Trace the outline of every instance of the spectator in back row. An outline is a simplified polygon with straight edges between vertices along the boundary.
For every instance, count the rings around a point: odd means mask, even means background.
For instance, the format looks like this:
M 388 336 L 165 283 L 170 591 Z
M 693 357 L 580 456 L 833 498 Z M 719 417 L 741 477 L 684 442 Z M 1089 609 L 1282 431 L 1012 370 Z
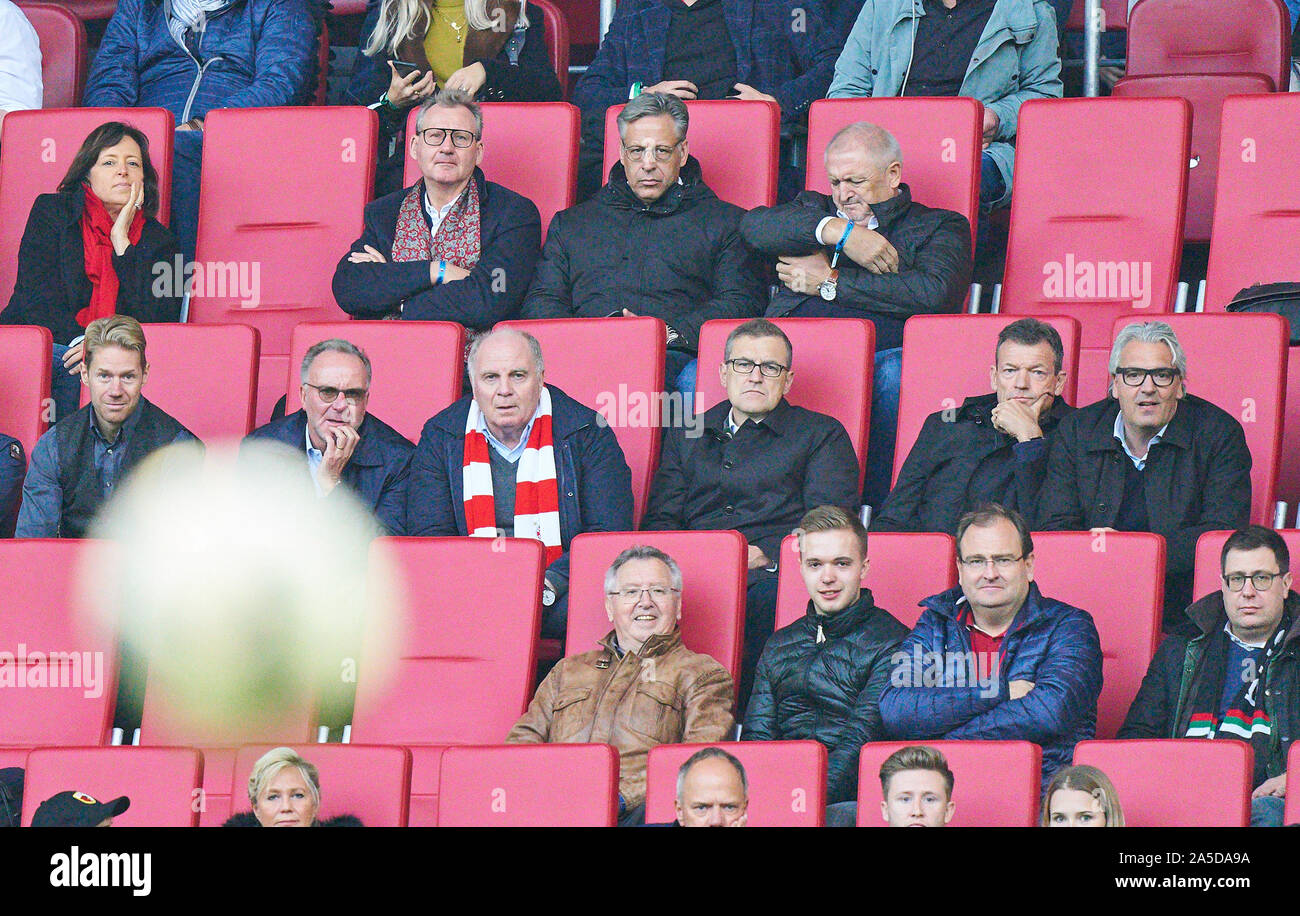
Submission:
M 912 314 L 961 311 L 971 275 L 970 226 L 959 213 L 927 207 L 914 201 L 902 177 L 903 154 L 896 139 L 884 129 L 862 121 L 843 128 L 832 137 L 823 154 L 832 195 L 803 190 L 793 202 L 773 208 L 759 207 L 747 213 L 740 225 L 746 242 L 765 255 L 778 257 L 775 269 L 780 282 L 767 310 L 768 316 L 869 318 L 874 324 L 876 349 L 868 455 L 872 456 L 865 483 L 864 502 L 878 508 L 888 492 L 897 426 L 903 323 Z
M 690 395 L 695 388 L 695 359 L 701 326 L 709 319 L 750 317 L 759 314 L 763 295 L 757 264 L 737 231 L 744 210 L 718 199 L 703 181 L 698 162 L 688 154 L 688 112 L 681 100 L 669 94 L 647 93 L 628 103 L 618 117 L 621 148 L 620 161 L 612 167 L 607 185 L 592 199 L 555 215 L 549 228 L 541 262 L 524 306 L 525 318 L 593 317 L 651 315 L 668 324 L 668 349 L 665 381 L 669 387 Z
M 300 371 L 302 406 L 297 412 L 256 429 L 245 441 L 278 441 L 303 454 L 317 493 L 324 498 L 341 485 L 354 493 L 375 515 L 387 535 L 404 535 L 409 463 L 414 444 L 367 410 L 372 373 L 370 360 L 363 350 L 346 340 L 335 338 L 316 343 L 305 352 Z
M 0 0 L 0 126 L 9 111 L 41 108 L 43 99 L 42 61 L 38 35 L 20 8 L 9 0 Z
M 77 409 L 83 352 L 83 329 L 94 320 L 122 313 L 144 322 L 178 321 L 183 298 L 182 284 L 169 285 L 175 295 L 160 295 L 155 289 L 158 264 L 172 271 L 177 248 L 170 232 L 156 218 L 159 198 L 158 175 L 150 159 L 148 140 L 141 131 L 121 122 L 108 122 L 93 130 L 77 152 L 56 192 L 36 197 L 20 243 L 15 290 L 0 318 L 1 323 L 37 325 L 49 329 L 54 339 L 52 391 L 56 421 Z
M 408 152 L 419 165 L 423 177 L 408 189 L 390 194 L 366 205 L 363 234 L 336 266 L 332 290 L 341 307 L 356 318 L 398 317 L 407 319 L 455 321 L 471 329 L 488 329 L 499 321 L 516 317 L 536 268 L 540 242 L 540 218 L 536 207 L 529 199 L 486 179 L 479 166 L 483 155 L 482 114 L 468 92 L 443 89 L 423 104 Z
M 996 502 L 1036 519 L 1040 492 L 1046 472 L 1049 440 L 1061 419 L 1074 410 L 1059 397 L 1066 383 L 1061 336 L 1052 326 L 1033 318 L 1023 318 L 1004 326 L 998 337 L 989 381 L 994 393 L 967 397 L 960 408 L 935 411 L 926 420 L 883 507 L 872 519 L 873 530 L 889 531 L 951 532 L 962 514 L 985 502 Z
M 0 538 L 12 537 L 21 500 L 22 486 L 27 467 L 25 454 L 21 442 L 13 437 L 0 433 Z
M 472 392 L 425 423 L 411 466 L 405 532 L 412 536 L 532 537 L 545 545 L 547 566 L 544 578 L 542 636 L 563 640 L 566 632 L 570 542 L 576 535 L 591 531 L 632 530 L 631 474 L 613 430 L 591 409 L 546 383 L 541 345 L 530 335 L 506 328 L 478 337 L 471 343 L 467 359 Z
M 1164 631 L 1194 636 L 1195 627 L 1183 612 L 1191 602 L 1191 587 L 1197 539 L 1207 531 L 1236 529 L 1247 525 L 1251 504 L 1251 457 L 1240 421 L 1217 406 L 1187 392 L 1188 362 L 1176 335 L 1166 322 L 1131 323 L 1117 335 L 1109 359 L 1112 398 L 1073 411 L 1060 422 L 1051 448 L 1039 505 L 1039 526 L 1044 530 L 1107 530 L 1156 532 L 1165 538 L 1167 561 L 1165 582 Z

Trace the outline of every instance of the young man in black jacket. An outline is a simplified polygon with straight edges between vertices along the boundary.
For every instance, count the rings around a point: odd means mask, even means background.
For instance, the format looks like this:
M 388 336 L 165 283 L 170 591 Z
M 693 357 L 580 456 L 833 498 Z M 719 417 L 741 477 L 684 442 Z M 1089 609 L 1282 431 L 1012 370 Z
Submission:
M 1221 589 L 1193 603 L 1186 612 L 1198 629 L 1195 637 L 1169 636 L 1161 644 L 1117 737 L 1124 738 L 1223 738 L 1247 741 L 1255 749 L 1251 826 L 1281 826 L 1286 791 L 1288 750 L 1300 724 L 1300 626 L 1296 625 L 1300 596 L 1292 590 L 1288 546 L 1278 533 L 1255 524 L 1231 534 L 1221 550 Z
M 806 616 L 772 634 L 760 659 L 741 734 L 742 740 L 818 740 L 828 750 L 828 826 L 851 825 L 856 813 L 859 750 L 864 743 L 885 738 L 878 705 L 879 694 L 890 676 L 891 657 L 909 629 L 875 603 L 861 581 L 869 566 L 866 530 L 855 516 L 839 507 L 821 506 L 806 513 L 799 524 L 800 571 L 810 597 Z

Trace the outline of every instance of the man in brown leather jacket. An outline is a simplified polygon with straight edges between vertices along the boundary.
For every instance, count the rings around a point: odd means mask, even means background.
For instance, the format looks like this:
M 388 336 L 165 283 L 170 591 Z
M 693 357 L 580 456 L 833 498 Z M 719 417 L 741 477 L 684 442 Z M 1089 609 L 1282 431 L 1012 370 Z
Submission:
M 620 825 L 643 822 L 647 752 L 656 744 L 721 741 L 733 727 L 734 686 L 730 674 L 713 658 L 689 651 L 682 643 L 680 630 L 682 574 L 674 559 L 650 546 L 634 546 L 618 555 L 605 576 L 606 610 L 615 628 L 601 640 L 599 649 L 563 659 L 544 680 L 529 707 L 505 739 L 511 743 L 610 743 L 620 751 Z

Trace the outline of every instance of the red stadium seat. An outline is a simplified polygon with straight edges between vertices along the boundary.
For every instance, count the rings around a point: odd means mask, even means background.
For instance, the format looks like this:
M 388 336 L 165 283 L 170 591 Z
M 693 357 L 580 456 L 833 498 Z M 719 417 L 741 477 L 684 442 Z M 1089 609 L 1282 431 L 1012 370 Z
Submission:
M 38 195 L 55 191 L 65 176 L 76 153 L 92 130 L 109 121 L 122 121 L 138 127 L 149 140 L 150 158 L 159 176 L 159 202 L 158 219 L 165 224 L 169 223 L 173 135 L 173 118 L 169 111 L 159 108 L 89 108 L 52 110 L 16 111 L 5 116 L 0 138 L 0 221 L 9 228 L 0 238 L 0 303 L 7 303 L 16 284 L 19 243 L 34 201 Z
M 571 39 L 566 15 L 559 5 L 551 0 L 529 0 L 528 5 L 542 14 L 549 58 L 560 84 L 564 97 L 567 98 L 569 91 L 569 60 Z
M 1157 739 L 1149 740 L 1083 741 L 1075 747 L 1074 763 L 1095 766 L 1111 779 L 1124 812 L 1126 827 L 1248 827 L 1254 756 L 1249 744 L 1237 740 Z
M 23 2 L 19 7 L 37 33 L 40 47 L 43 90 L 43 107 L 49 109 L 75 107 L 79 105 L 87 74 L 87 32 L 81 19 L 63 4 Z
M 1109 349 L 1111 324 L 1119 316 L 1144 317 L 1172 312 L 1176 296 L 1182 243 L 1190 139 L 1191 105 L 1184 99 L 1081 99 L 1031 100 L 1022 107 L 1018 121 L 1016 166 L 1006 267 L 1000 302 L 1003 315 L 1071 315 L 1081 321 L 1080 401 L 1089 402 L 1090 377 L 1104 378 L 1100 365 Z
M 852 122 L 867 121 L 889 130 L 898 141 L 903 152 L 903 178 L 916 202 L 961 213 L 971 223 L 972 251 L 977 227 L 983 109 L 981 102 L 967 97 L 937 98 L 910 97 L 904 98 L 826 99 L 815 101 L 809 111 L 807 174 L 805 188 L 827 194 L 831 193 L 823 154 L 833 134 Z
M 0 362 L 0 431 L 21 441 L 28 463 L 36 442 L 47 426 L 52 368 L 52 335 L 47 328 L 33 326 L 1 326 L 0 331 L 0 350 L 5 356 Z
M 1126 0 L 1102 0 L 1100 7 L 1102 14 L 1102 28 L 1106 31 L 1124 31 L 1127 27 L 1128 4 Z M 1085 26 L 1085 0 L 1074 0 L 1065 27 L 1068 31 L 1083 31 Z
M 1288 358 L 1289 324 L 1282 316 L 1270 314 L 1191 314 L 1159 316 L 1170 324 L 1187 354 L 1189 389 L 1219 406 L 1241 422 L 1253 460 L 1251 476 L 1253 494 L 1251 520 L 1260 524 L 1272 525 L 1282 451 L 1282 434 Z M 1136 318 L 1116 320 L 1113 335 Z M 1243 354 L 1249 354 L 1250 373 L 1242 373 Z
M 499 102 L 482 104 L 484 142 L 482 168 L 487 179 L 504 186 L 528 198 L 539 208 L 543 243 L 553 214 L 574 205 L 579 137 L 579 110 L 566 102 L 533 102 L 519 103 Z M 420 175 L 419 167 L 407 149 L 404 168 L 404 182 L 409 188 Z M 407 137 L 413 136 L 419 109 L 415 107 L 407 117 Z M 546 149 L 546 156 L 536 155 L 540 144 Z
M 997 338 L 1003 328 L 1016 318 L 1002 315 L 918 315 L 907 319 L 904 328 L 899 410 L 893 476 L 896 482 L 902 466 L 917 439 L 926 418 L 936 411 L 960 408 L 965 398 L 992 392 L 989 370 L 994 364 Z M 1063 368 L 1067 375 L 1063 398 L 1069 404 L 1079 404 L 1076 395 L 1080 333 L 1079 323 L 1075 318 L 1043 315 L 1038 317 L 1056 329 L 1062 338 L 1064 353 Z
M 827 754 L 825 747 L 817 741 L 754 741 L 716 744 L 740 760 L 747 776 L 749 793 L 747 827 L 819 827 L 824 825 L 826 800 Z M 679 768 L 692 754 L 709 745 L 701 744 L 657 745 L 650 749 L 647 762 L 646 823 L 672 823 L 675 819 L 676 780 Z
M 1037 823 L 1040 791 L 1041 750 L 1038 745 L 1021 741 L 981 741 L 872 742 L 863 746 L 859 759 L 858 827 L 882 827 L 887 825 L 881 814 L 882 791 L 879 776 L 880 767 L 891 754 L 904 747 L 922 745 L 944 753 L 954 777 L 952 800 L 956 805 L 950 826 L 1032 827 Z
M 96 542 L 67 539 L 0 540 L 0 581 L 6 582 L 6 597 L 0 605 L 0 650 L 8 656 L 14 683 L 0 688 L 0 744 L 22 747 L 45 745 L 98 745 L 110 739 L 117 683 L 117 640 L 109 628 L 83 619 L 86 608 L 76 583 L 79 567 L 89 551 L 97 548 Z
M 197 749 L 182 747 L 156 748 L 118 747 L 48 747 L 34 749 L 28 756 L 24 780 L 22 825 L 29 826 L 41 802 L 63 791 L 81 791 L 104 803 L 125 795 L 131 800 L 129 810 L 113 818 L 114 827 L 196 827 L 199 823 L 199 806 L 194 803 L 201 798 L 204 766 L 203 756 Z
M 665 326 L 658 318 L 642 317 L 629 319 L 553 319 L 503 322 L 500 326 L 512 327 L 536 336 L 542 347 L 546 369 L 546 381 L 606 417 L 614 430 L 631 471 L 634 502 L 634 523 L 639 525 L 659 459 L 663 417 L 681 417 L 682 404 L 678 396 L 664 400 Z
M 252 431 L 255 406 L 259 344 L 256 328 L 240 325 L 206 326 L 161 323 L 144 325 L 150 374 L 143 393 L 151 402 L 174 417 L 207 445 L 225 439 L 239 440 Z M 89 404 L 89 390 L 83 385 L 81 389 L 81 406 Z
M 346 339 L 365 351 L 372 364 L 372 378 L 367 409 L 413 442 L 418 442 L 424 423 L 460 397 L 464 362 L 465 331 L 461 325 L 452 322 L 375 321 L 297 324 L 292 333 L 288 365 L 286 414 L 296 412 L 301 406 L 300 368 L 306 351 L 320 341 L 336 337 Z
M 441 749 L 414 745 L 484 744 L 501 742 L 528 704 L 534 687 L 544 553 L 541 543 L 532 540 L 456 538 L 386 538 L 373 548 L 388 550 L 403 574 L 407 603 L 396 661 L 374 656 L 370 645 L 363 653 L 351 737 L 360 742 L 411 745 L 414 753 L 412 822 L 418 825 L 436 824 Z
M 617 822 L 619 755 L 614 747 L 604 744 L 544 744 L 447 748 L 442 757 L 438 825 L 445 827 L 614 827 Z
M 779 135 L 780 109 L 775 103 L 758 100 L 709 100 L 686 102 L 690 120 L 688 131 L 689 151 L 700 163 L 704 182 L 721 199 L 746 209 L 762 206 L 771 206 L 775 203 L 779 162 Z M 623 106 L 612 106 L 606 111 L 603 184 L 615 162 L 619 161 L 621 146 L 616 122 Z M 737 140 L 743 137 L 745 146 L 745 168 L 736 168 Z
M 955 543 L 952 536 L 944 533 L 872 532 L 869 536 L 868 552 L 871 563 L 863 584 L 871 590 L 874 603 L 910 628 L 914 627 L 922 612 L 919 601 L 957 585 Z M 782 542 L 775 627 L 780 628 L 795 622 L 807 612 L 809 596 L 802 578 L 796 537 L 790 534 Z
M 329 744 L 295 745 L 295 750 L 318 770 L 321 794 L 318 820 L 325 820 L 342 815 L 355 815 L 368 827 L 407 827 L 412 766 L 410 752 L 402 747 Z M 230 789 L 234 814 L 253 810 L 248 798 L 248 778 L 256 761 L 273 746 L 256 745 L 239 748 Z
M 866 319 L 784 318 L 774 321 L 790 339 L 794 353 L 794 381 L 787 399 L 792 404 L 832 416 L 844 425 L 858 458 L 860 488 L 866 466 L 875 352 L 874 325 Z M 723 364 L 726 336 L 744 320 L 729 319 L 706 321 L 701 330 L 698 351 L 696 410 L 702 412 L 726 399 L 727 395 L 720 378 L 719 367 Z
M 334 266 L 361 232 L 364 205 L 371 197 L 376 159 L 377 114 L 365 108 L 331 106 L 214 110 L 206 117 L 196 259 L 203 268 L 203 283 L 197 283 L 190 301 L 190 321 L 200 324 L 248 324 L 258 328 L 261 338 L 257 423 L 265 423 L 282 391 L 293 326 L 301 322 L 345 319 L 330 291 Z M 311 169 L 304 169 L 300 159 L 285 154 L 307 136 L 318 151 L 338 151 L 314 156 Z M 240 283 L 230 284 L 230 266 L 236 267 Z
M 1103 654 L 1102 689 L 1099 699 L 1096 734 L 1106 739 L 1114 736 L 1122 723 L 1146 673 L 1159 640 L 1162 616 L 1165 546 L 1162 536 L 1141 532 L 1038 532 L 1034 534 L 1035 562 L 1034 577 L 1044 595 L 1087 611 L 1096 623 Z
M 1129 77 L 1122 79 L 1113 87 L 1112 96 L 1123 98 L 1179 97 L 1190 101 L 1193 111 L 1190 166 L 1186 201 L 1185 240 L 1202 244 L 1211 240 L 1220 140 L 1220 127 L 1223 102 L 1227 96 L 1271 92 L 1271 80 L 1258 74 L 1180 74 L 1172 75 Z
M 1294 789 L 1286 795 L 1283 823 L 1287 825 L 1300 824 L 1300 792 Z M 1293 787 L 1300 786 L 1300 742 L 1293 741 L 1288 756 L 1288 784 Z
M 562 14 L 569 32 L 569 46 L 596 46 L 600 43 L 599 5 L 588 0 L 551 0 L 551 5 L 555 6 Z M 548 18 L 546 26 L 549 35 L 551 26 Z
M 117 0 L 60 0 L 59 5 L 67 8 L 83 21 L 105 20 L 111 18 L 116 9 Z M 26 0 L 17 5 L 24 7 L 31 5 Z
M 715 658 L 738 683 L 740 666 L 746 595 L 746 541 L 738 531 L 723 531 L 586 533 L 574 538 L 570 553 L 570 583 L 566 653 L 571 656 L 595 650 L 598 642 L 613 628 L 605 609 L 604 574 L 612 562 L 625 548 L 641 544 L 655 546 L 677 561 L 683 576 L 681 628 L 686 648 Z
M 1275 88 L 1284 92 L 1288 86 L 1291 42 L 1290 14 L 1280 0 L 1142 0 L 1141 6 L 1133 6 L 1128 19 L 1127 76 L 1142 76 L 1187 73 L 1256 73 L 1267 77 Z
M 1223 546 L 1231 532 L 1227 531 L 1211 531 L 1201 535 L 1197 542 L 1195 561 L 1193 596 L 1198 599 L 1212 592 L 1220 590 L 1222 585 L 1220 557 Z M 1283 539 L 1293 559 L 1292 564 L 1293 569 L 1300 565 L 1300 529 L 1286 529 L 1276 531 Z

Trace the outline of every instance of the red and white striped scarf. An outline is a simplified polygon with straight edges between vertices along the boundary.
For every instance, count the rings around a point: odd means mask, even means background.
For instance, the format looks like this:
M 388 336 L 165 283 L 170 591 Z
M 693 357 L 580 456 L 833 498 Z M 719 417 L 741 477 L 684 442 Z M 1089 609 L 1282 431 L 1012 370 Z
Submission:
M 534 420 L 528 440 L 516 468 L 514 536 L 535 538 L 545 546 L 548 565 L 562 554 L 562 547 L 558 506 L 558 485 L 554 454 L 551 397 L 544 385 L 540 392 L 539 411 Z M 466 424 L 463 469 L 464 508 L 468 534 L 472 537 L 496 537 L 497 533 L 488 440 L 478 427 L 482 413 L 476 401 L 471 400 Z

